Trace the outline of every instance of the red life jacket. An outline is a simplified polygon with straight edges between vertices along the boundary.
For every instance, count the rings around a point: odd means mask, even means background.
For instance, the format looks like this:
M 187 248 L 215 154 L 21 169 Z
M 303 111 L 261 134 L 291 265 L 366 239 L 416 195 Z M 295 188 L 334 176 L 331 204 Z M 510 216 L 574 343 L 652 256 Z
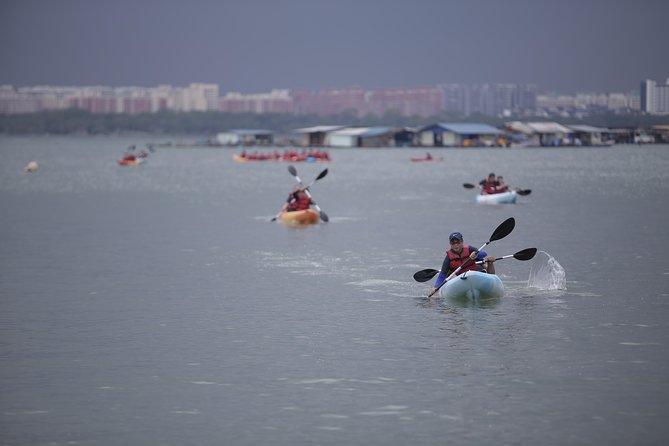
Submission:
M 489 194 L 495 193 L 495 191 L 497 183 L 496 181 L 491 182 L 489 181 L 485 181 L 482 186 L 482 193 Z
M 297 193 L 293 195 L 293 200 L 288 206 L 288 211 L 299 211 L 309 209 L 311 204 L 311 200 L 308 196 L 304 197 L 300 197 Z
M 448 275 L 452 274 L 454 271 L 468 260 L 469 260 L 469 255 L 471 254 L 470 245 L 465 245 L 459 255 L 450 250 L 447 251 L 447 255 L 449 259 L 449 268 Z M 468 265 L 460 270 L 457 275 L 459 275 L 467 271 L 473 270 L 474 271 L 479 269 L 474 261 L 470 261 Z

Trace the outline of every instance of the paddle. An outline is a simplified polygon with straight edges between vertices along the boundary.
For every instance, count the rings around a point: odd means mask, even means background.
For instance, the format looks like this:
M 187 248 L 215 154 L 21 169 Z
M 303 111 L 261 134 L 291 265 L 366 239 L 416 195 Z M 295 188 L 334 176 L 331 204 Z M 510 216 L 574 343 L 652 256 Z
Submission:
M 313 182 L 315 182 L 323 178 L 327 175 L 328 171 L 328 169 L 326 168 L 305 188 L 308 189 L 315 183 Z M 290 167 L 292 167 L 291 165 Z
M 311 197 L 307 189 L 317 181 L 325 177 L 328 172 L 327 168 L 320 172 L 319 174 L 305 189 L 306 194 Z M 297 176 L 297 171 L 291 164 L 288 168 L 289 172 L 297 179 L 300 184 L 302 184 L 301 180 Z M 318 208 L 318 207 L 314 202 L 314 205 L 321 214 L 321 219 L 326 222 L 329 220 L 328 216 Z M 276 221 L 282 212 L 280 211 L 277 215 L 270 220 L 272 222 Z
M 467 189 L 472 189 L 476 187 L 476 186 L 470 183 L 465 183 L 464 182 L 463 187 Z
M 504 259 L 513 257 L 518 260 L 524 261 L 532 259 L 535 255 L 538 249 L 534 248 L 528 248 L 515 253 L 511 255 L 507 255 L 494 259 L 497 261 Z M 430 269 L 425 269 L 414 273 L 413 278 L 418 282 L 425 282 L 431 279 L 440 272 L 440 270 Z M 483 260 L 481 261 L 477 261 L 476 264 L 482 264 L 487 262 Z
M 537 251 L 537 248 L 528 248 L 515 253 L 511 255 L 506 255 L 495 259 L 495 262 L 503 259 L 510 258 L 514 258 L 521 261 L 526 261 L 532 259 L 535 255 Z M 476 264 L 482 264 L 487 261 L 477 261 Z
M 441 271 L 440 270 L 430 269 L 425 269 L 415 273 L 413 276 L 414 280 L 418 282 L 425 282 L 431 279 L 437 274 Z
M 487 245 L 494 241 L 500 240 L 510 234 L 513 230 L 515 226 L 515 220 L 512 216 L 499 225 L 495 230 L 488 241 L 483 244 L 478 250 L 479 251 L 483 250 Z M 459 267 L 445 280 L 432 292 L 427 296 L 430 297 L 436 293 L 443 285 L 456 276 L 459 271 L 464 267 L 468 266 L 472 259 L 468 259 Z

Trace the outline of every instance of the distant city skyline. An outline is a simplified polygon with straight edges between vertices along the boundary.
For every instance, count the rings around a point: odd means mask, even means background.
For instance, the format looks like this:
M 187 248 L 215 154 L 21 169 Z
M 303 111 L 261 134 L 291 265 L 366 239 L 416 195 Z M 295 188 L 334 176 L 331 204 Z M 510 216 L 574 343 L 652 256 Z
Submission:
M 187 85 L 193 82 L 218 84 L 222 92 L 258 93 L 278 89 L 319 89 L 357 86 L 364 89 L 429 86 L 447 83 L 504 83 L 535 84 L 539 93 L 622 92 L 637 90 L 645 78 L 662 82 L 669 72 L 667 52 L 669 4 L 666 0 L 565 0 L 558 2 L 527 0 L 466 0 L 401 2 L 397 0 L 338 1 L 300 0 L 273 2 L 258 0 L 196 0 L 186 3 L 145 0 L 108 2 L 99 0 L 4 0 L 0 7 L 0 84 L 19 86 L 47 85 L 64 86 L 124 86 Z
M 275 89 L 269 92 L 246 94 L 235 92 L 222 92 L 216 83 L 192 83 L 187 86 L 161 85 L 147 88 L 134 86 L 115 87 L 103 86 L 36 86 L 15 88 L 9 85 L 0 85 L 0 114 L 11 114 L 79 108 L 94 113 L 152 113 L 169 110 L 182 112 L 195 111 L 217 111 L 235 113 L 279 113 L 331 115 L 352 111 L 359 116 L 370 114 L 379 116 L 391 111 L 406 116 L 433 116 L 443 112 L 454 112 L 468 116 L 475 113 L 491 116 L 503 116 L 536 114 L 543 115 L 549 110 L 573 111 L 579 114 L 589 111 L 629 112 L 635 110 L 661 114 L 669 112 L 669 82 L 662 84 L 646 80 L 643 93 L 584 93 L 573 95 L 539 95 L 534 84 L 443 84 L 431 87 L 415 87 L 396 89 L 375 89 L 365 90 L 359 87 L 335 89 L 305 90 Z
M 305 90 L 315 92 L 327 90 L 358 88 L 367 91 L 371 91 L 387 89 L 402 89 L 442 87 L 448 85 L 466 85 L 473 86 L 496 85 L 536 85 L 537 94 L 544 96 L 572 96 L 586 94 L 639 94 L 640 86 L 645 82 L 649 80 L 662 84 L 669 81 L 669 75 L 658 79 L 643 78 L 627 88 L 614 91 L 606 91 L 599 89 L 590 90 L 578 89 L 572 92 L 566 92 L 554 90 L 544 91 L 535 83 L 526 84 L 515 82 L 443 82 L 427 85 L 400 85 L 392 87 L 385 87 L 375 86 L 363 87 L 359 85 L 334 85 L 311 88 L 299 87 L 286 88 L 275 86 L 262 91 L 224 90 L 220 85 L 213 82 L 204 82 L 196 80 L 182 84 L 176 84 L 164 83 L 147 85 L 133 84 L 116 85 L 102 84 L 88 84 L 84 85 L 43 83 L 28 85 L 5 83 L 0 82 L 0 86 L 7 86 L 23 90 L 43 87 L 52 88 L 94 88 L 129 89 L 137 88 L 142 89 L 150 89 L 165 86 L 179 88 L 194 84 L 207 84 L 218 85 L 221 95 L 232 94 L 251 95 L 266 94 L 276 91 L 294 91 Z

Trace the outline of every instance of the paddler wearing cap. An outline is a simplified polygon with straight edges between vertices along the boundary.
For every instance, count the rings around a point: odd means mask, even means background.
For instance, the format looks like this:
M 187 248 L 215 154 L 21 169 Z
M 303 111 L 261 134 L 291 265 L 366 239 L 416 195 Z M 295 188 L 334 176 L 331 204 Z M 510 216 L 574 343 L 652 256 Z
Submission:
M 491 172 L 487 178 L 481 180 L 478 184 L 482 195 L 492 194 L 496 192 L 497 186 L 499 186 L 499 182 L 497 181 L 495 173 Z
M 459 275 L 469 270 L 487 272 L 495 275 L 494 256 L 488 256 L 485 251 L 478 251 L 476 247 L 464 243 L 464 238 L 460 232 L 454 232 L 449 235 L 450 248 L 446 254 L 440 272 L 430 293 L 433 294 L 436 290 L 444 281 L 448 277 L 458 268 L 463 265 L 465 266 L 457 273 Z M 476 261 L 486 260 L 482 265 L 477 265 Z

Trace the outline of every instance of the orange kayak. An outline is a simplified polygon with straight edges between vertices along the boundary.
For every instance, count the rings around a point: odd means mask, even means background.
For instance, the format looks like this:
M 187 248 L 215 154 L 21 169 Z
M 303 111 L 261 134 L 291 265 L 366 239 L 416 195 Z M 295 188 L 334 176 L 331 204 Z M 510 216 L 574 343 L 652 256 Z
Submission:
M 138 166 L 142 165 L 147 162 L 143 159 L 139 159 L 131 160 L 122 159 L 117 161 L 120 166 Z
M 319 223 L 320 220 L 319 213 L 311 209 L 306 209 L 308 210 L 283 212 L 279 215 L 279 219 L 285 224 L 292 226 L 300 226 Z

